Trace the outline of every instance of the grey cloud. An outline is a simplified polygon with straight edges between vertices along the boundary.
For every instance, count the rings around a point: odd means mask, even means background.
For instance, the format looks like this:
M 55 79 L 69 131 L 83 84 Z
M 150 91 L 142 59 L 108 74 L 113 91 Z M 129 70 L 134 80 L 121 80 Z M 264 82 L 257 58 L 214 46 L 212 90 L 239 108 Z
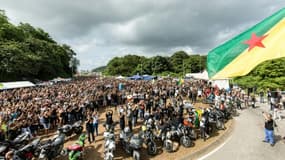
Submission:
M 83 0 L 85 1 L 76 0 L 2 0 L 0 8 L 6 10 L 8 16 L 14 23 L 26 22 L 38 27 L 42 28 L 48 32 L 59 42 L 70 44 L 77 51 L 78 57 L 81 61 L 81 68 L 90 68 L 104 64 L 113 57 L 130 53 L 134 53 L 147 56 L 161 54 L 169 54 L 176 50 L 185 49 L 190 52 L 199 53 L 207 53 L 210 49 L 227 40 L 249 27 L 265 18 L 285 5 L 285 1 L 281 0 L 267 1 L 269 0 L 249 0 L 245 1 L 229 0 L 156 0 Z

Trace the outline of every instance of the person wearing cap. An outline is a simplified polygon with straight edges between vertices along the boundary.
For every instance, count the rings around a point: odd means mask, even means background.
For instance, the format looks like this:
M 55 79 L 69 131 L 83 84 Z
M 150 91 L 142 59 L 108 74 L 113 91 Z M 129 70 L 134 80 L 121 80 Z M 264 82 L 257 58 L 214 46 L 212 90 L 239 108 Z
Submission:
M 265 140 L 264 138 L 263 142 L 268 143 L 270 143 L 271 146 L 274 146 L 275 143 L 274 138 L 274 122 L 272 118 L 272 115 L 268 113 L 262 112 L 263 115 L 265 119 Z

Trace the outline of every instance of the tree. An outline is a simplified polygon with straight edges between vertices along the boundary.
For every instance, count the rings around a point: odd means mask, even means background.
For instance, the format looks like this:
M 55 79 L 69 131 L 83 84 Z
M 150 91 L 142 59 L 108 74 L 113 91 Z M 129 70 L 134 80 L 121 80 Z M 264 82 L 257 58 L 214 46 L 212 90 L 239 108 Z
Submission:
M 285 89 L 285 74 L 284 76 L 285 70 L 285 58 L 278 58 L 280 59 L 271 60 L 264 62 L 259 65 L 254 69 L 246 76 L 234 78 L 234 82 L 243 87 L 249 88 L 254 87 L 264 90 L 268 88 L 273 89 L 277 89 L 277 88 L 281 89 Z
M 0 81 L 11 81 L 27 79 L 31 80 L 36 79 L 48 80 L 57 77 L 70 77 L 72 71 L 75 73 L 79 64 L 79 60 L 75 58 L 76 53 L 67 45 L 61 45 L 54 41 L 50 36 L 50 35 L 43 30 L 39 28 L 35 28 L 27 23 L 20 23 L 18 27 L 10 23 L 9 23 L 8 19 L 5 14 L 5 12 L 0 10 L 0 77 Z
M 184 71 L 184 60 L 189 58 L 189 56 L 186 52 L 182 51 L 177 51 L 179 52 L 175 52 L 170 58 L 171 66 L 173 70 L 173 72 L 177 73 L 181 73 L 181 75 Z

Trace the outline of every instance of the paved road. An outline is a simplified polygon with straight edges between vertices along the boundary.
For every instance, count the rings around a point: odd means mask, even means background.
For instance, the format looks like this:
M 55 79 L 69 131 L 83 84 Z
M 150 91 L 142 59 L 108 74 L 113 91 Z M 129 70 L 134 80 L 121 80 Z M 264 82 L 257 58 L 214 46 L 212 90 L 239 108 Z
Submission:
M 268 106 L 264 104 L 256 104 L 260 106 L 260 107 L 254 109 L 250 108 L 251 109 L 245 109 L 241 111 L 239 116 L 235 118 L 236 124 L 235 122 L 235 127 L 232 134 L 229 138 L 225 140 L 225 142 L 216 148 L 216 149 L 200 158 L 199 160 L 225 160 L 229 159 L 234 160 L 285 160 L 285 144 L 281 137 L 285 136 L 285 118 L 280 121 L 275 121 L 278 125 L 278 131 L 277 128 L 275 134 L 277 141 L 274 147 L 272 147 L 268 144 L 261 141 L 264 139 L 264 119 L 261 113 L 263 111 L 268 111 Z M 283 110 L 282 116 L 285 117 L 285 110 Z

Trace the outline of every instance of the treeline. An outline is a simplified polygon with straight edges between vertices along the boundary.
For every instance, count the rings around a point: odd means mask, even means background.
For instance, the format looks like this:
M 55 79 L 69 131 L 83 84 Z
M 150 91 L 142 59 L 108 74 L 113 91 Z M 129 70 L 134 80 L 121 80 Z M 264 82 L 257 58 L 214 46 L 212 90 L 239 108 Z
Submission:
M 126 76 L 130 76 L 136 74 L 144 75 L 143 74 L 167 76 L 168 75 L 174 77 L 179 77 L 184 75 L 187 73 L 196 73 L 205 70 L 206 66 L 206 56 L 194 55 L 189 55 L 183 51 L 175 52 L 171 57 L 160 56 L 156 56 L 148 58 L 143 56 L 131 55 L 127 55 L 123 57 L 116 57 L 108 62 L 107 66 L 97 68 L 96 71 L 102 71 L 106 75 L 110 75 L 115 76 L 119 75 Z M 258 90 L 277 89 L 285 90 L 285 58 L 280 58 L 278 59 L 270 60 L 260 64 L 247 75 L 246 76 L 238 77 L 234 78 L 231 82 L 240 86 L 244 88 L 254 88 Z
M 254 88 L 258 90 L 277 89 L 285 90 L 285 58 L 280 58 L 278 59 L 270 60 L 260 64 L 246 76 L 240 77 L 235 78 L 233 81 L 234 84 L 237 84 L 245 88 Z
M 0 9 L 0 81 L 30 80 L 38 79 L 41 80 L 47 80 L 51 79 L 55 77 L 69 77 L 76 72 L 79 61 L 73 57 L 77 54 L 67 45 L 63 44 L 64 45 L 59 44 L 50 37 L 50 35 L 40 28 L 36 28 L 27 23 L 21 23 L 17 26 L 10 23 L 4 11 Z
M 191 72 L 199 72 L 203 71 L 206 67 L 206 56 L 194 55 L 188 55 L 185 51 L 181 51 L 174 53 L 171 57 L 163 56 L 156 56 L 148 58 L 143 56 L 131 55 L 127 55 L 123 57 L 116 57 L 109 61 L 106 67 L 103 72 L 106 75 L 111 75 L 116 76 L 114 75 L 130 76 L 136 74 L 144 75 L 143 74 L 155 75 L 168 76 L 166 75 L 175 76 L 181 76 Z

